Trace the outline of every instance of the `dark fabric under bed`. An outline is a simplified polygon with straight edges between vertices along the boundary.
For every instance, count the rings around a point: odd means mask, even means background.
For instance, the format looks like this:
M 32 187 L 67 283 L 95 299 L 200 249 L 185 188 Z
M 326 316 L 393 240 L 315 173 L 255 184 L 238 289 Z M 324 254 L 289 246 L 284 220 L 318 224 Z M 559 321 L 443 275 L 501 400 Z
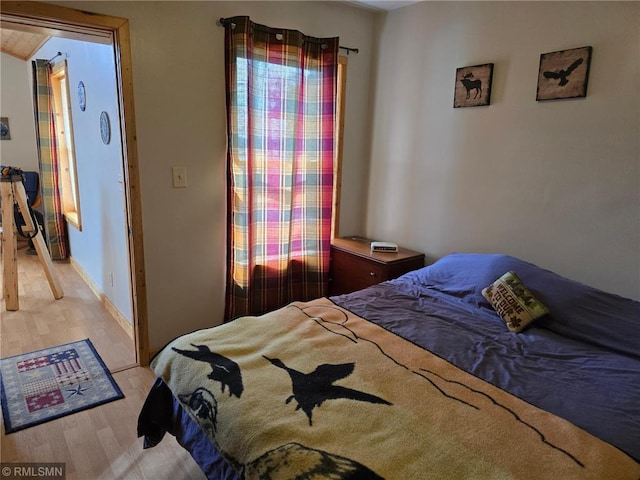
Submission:
M 460 254 L 446 257 L 433 265 L 361 291 L 331 298 L 334 303 L 436 354 L 462 369 L 495 385 L 538 407 L 562 417 L 623 451 L 640 462 L 640 303 L 605 293 L 569 280 L 512 257 L 497 255 Z M 531 291 L 550 308 L 551 314 L 539 320 L 519 334 L 511 333 L 480 293 L 482 288 L 509 270 L 516 272 Z M 235 475 L 195 424 L 171 396 L 160 391 L 161 402 L 169 403 L 179 421 L 169 429 L 189 451 L 210 479 L 236 480 Z
M 144 436 L 143 448 L 151 448 L 158 444 L 164 437 L 167 432 L 173 435 L 181 446 L 188 451 L 209 480 L 238 480 L 239 478 L 234 470 L 225 460 L 198 425 L 191 418 L 172 394 L 168 387 L 160 378 L 156 378 L 146 399 L 138 419 L 138 436 Z

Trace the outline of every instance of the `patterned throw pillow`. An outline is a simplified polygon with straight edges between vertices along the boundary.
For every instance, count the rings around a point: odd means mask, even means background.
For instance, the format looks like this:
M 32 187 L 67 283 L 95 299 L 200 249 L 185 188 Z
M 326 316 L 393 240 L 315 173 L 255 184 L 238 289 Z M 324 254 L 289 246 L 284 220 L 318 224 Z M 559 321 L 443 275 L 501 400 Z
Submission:
M 509 330 L 516 333 L 520 332 L 529 324 L 535 320 L 549 313 L 548 309 L 529 292 L 515 272 L 511 271 L 505 274 L 497 280 L 491 285 L 482 290 L 482 294 L 490 303 L 506 324 Z

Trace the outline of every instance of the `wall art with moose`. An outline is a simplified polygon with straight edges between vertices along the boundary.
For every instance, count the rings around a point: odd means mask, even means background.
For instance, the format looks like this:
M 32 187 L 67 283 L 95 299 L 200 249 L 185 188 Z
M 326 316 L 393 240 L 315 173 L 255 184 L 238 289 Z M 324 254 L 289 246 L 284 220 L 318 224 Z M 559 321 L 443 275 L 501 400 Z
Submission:
M 454 108 L 462 107 L 485 106 L 490 104 L 491 88 L 494 63 L 457 68 L 456 72 L 456 76 L 454 96 Z
M 586 97 L 587 87 L 591 58 L 592 46 L 584 47 L 542 54 L 540 58 L 536 100 L 547 100 Z

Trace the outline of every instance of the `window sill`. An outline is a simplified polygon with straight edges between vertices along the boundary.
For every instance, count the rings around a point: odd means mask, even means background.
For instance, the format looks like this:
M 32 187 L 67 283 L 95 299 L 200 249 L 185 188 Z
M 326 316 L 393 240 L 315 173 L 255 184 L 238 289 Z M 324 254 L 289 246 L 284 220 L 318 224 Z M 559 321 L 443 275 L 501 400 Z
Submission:
M 64 216 L 68 224 L 69 224 L 76 228 L 78 231 L 82 231 L 82 226 L 80 222 L 78 213 L 76 212 L 66 212 L 65 211 Z

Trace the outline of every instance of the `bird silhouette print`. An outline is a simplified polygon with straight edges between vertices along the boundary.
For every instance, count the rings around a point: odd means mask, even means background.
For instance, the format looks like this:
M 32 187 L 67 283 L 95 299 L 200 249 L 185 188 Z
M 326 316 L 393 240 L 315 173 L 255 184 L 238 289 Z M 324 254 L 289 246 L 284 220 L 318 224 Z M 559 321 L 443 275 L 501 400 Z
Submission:
M 569 81 L 567 77 L 581 64 L 583 63 L 583 58 L 578 58 L 565 70 L 559 70 L 555 72 L 549 71 L 543 72 L 544 77 L 548 79 L 560 79 L 559 86 L 565 86 Z
M 229 395 L 240 398 L 244 389 L 242 379 L 240 368 L 236 362 L 222 355 L 213 352 L 205 345 L 198 345 L 190 344 L 197 349 L 196 351 L 188 350 L 183 350 L 172 347 L 175 352 L 192 359 L 208 363 L 212 367 L 212 372 L 206 376 L 212 380 L 221 382 L 221 391 L 224 392 L 227 385 L 229 388 Z
M 313 372 L 306 374 L 286 366 L 280 359 L 262 356 L 275 366 L 285 370 L 291 378 L 293 394 L 286 399 L 286 404 L 295 399 L 297 403 L 296 410 L 301 409 L 307 416 L 311 427 L 313 409 L 328 400 L 341 398 L 380 404 L 391 405 L 391 403 L 377 396 L 349 388 L 332 384 L 335 382 L 350 375 L 354 371 L 355 363 L 335 364 L 321 364 Z

